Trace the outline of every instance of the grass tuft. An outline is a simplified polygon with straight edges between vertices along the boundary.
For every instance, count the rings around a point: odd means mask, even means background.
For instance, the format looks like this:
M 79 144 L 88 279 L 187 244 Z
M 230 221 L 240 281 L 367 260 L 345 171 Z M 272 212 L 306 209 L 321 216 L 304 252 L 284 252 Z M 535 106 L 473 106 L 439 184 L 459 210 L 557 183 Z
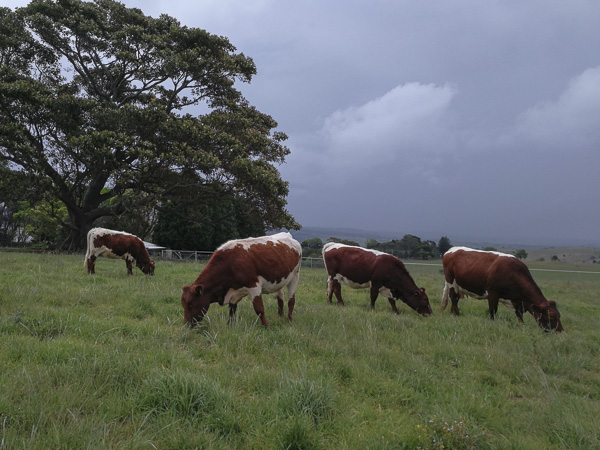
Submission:
M 284 381 L 280 389 L 279 408 L 286 414 L 292 416 L 299 414 L 304 415 L 311 419 L 315 424 L 319 424 L 325 421 L 333 419 L 335 407 L 335 402 L 334 395 L 330 386 L 325 383 L 304 377 L 299 379 Z

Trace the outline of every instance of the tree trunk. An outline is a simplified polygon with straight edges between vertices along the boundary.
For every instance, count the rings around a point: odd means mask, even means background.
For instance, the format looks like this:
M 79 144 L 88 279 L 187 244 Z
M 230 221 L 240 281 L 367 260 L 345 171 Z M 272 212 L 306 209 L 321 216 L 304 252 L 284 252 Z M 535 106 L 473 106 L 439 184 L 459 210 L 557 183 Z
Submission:
M 92 219 L 87 215 L 79 211 L 73 211 L 69 210 L 70 228 L 70 232 L 68 238 L 61 244 L 61 250 L 71 252 L 75 252 L 84 251 L 87 246 L 87 234 L 93 226 L 94 219 Z

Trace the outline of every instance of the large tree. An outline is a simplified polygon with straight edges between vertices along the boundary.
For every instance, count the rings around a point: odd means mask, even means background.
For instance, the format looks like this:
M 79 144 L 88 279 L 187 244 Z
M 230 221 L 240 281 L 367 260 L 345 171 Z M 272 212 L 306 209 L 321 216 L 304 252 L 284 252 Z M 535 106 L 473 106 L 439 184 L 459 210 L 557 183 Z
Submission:
M 202 29 L 185 27 L 168 15 L 153 18 L 113 0 L 86 2 L 75 0 L 34 0 L 27 7 L 15 9 L 0 8 L 0 159 L 8 162 L 11 170 L 24 172 L 34 180 L 35 194 L 53 197 L 64 203 L 68 211 L 70 235 L 63 247 L 70 249 L 82 248 L 87 232 L 97 219 L 153 206 L 169 205 L 170 211 L 181 201 L 186 202 L 181 209 L 193 213 L 195 205 L 212 204 L 220 197 L 241 199 L 257 210 L 265 228 L 297 228 L 298 224 L 285 208 L 289 185 L 281 179 L 277 166 L 290 152 L 283 144 L 287 136 L 275 130 L 276 122 L 249 104 L 236 87 L 236 82 L 250 82 L 256 70 L 253 60 L 237 52 L 226 38 L 213 35 Z M 197 213 L 195 221 L 204 220 Z

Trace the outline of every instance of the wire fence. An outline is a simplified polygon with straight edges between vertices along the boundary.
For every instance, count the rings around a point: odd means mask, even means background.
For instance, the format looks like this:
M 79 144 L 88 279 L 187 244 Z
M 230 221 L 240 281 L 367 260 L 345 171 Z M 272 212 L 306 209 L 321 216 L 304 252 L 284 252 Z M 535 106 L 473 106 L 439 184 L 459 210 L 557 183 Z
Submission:
M 187 261 L 193 261 L 203 263 L 208 262 L 214 252 L 206 251 L 166 250 L 160 250 L 160 254 L 154 256 L 159 256 L 164 259 Z M 536 272 L 536 276 L 540 276 L 554 274 L 554 275 L 563 274 L 567 276 L 577 275 L 577 279 L 581 281 L 590 277 L 597 276 L 600 282 L 600 271 L 573 270 L 553 269 L 535 268 L 529 267 L 529 271 Z M 423 262 L 403 261 L 406 266 L 411 266 L 410 272 L 413 274 L 431 275 L 442 274 L 442 263 L 432 263 Z M 324 263 L 322 258 L 306 257 L 302 257 L 302 267 L 313 268 L 325 268 Z

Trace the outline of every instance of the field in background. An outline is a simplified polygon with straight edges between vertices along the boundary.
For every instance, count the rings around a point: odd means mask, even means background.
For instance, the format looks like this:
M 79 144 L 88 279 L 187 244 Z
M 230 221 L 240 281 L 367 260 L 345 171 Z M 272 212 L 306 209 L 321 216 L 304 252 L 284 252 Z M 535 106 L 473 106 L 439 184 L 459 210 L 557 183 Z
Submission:
M 593 260 L 600 264 L 600 249 L 588 247 L 555 247 L 553 248 L 527 248 L 528 258 L 524 261 L 529 264 L 538 261 L 542 259 L 548 262 L 552 262 L 552 257 L 555 256 L 558 258 L 558 262 L 553 262 L 554 266 L 560 265 L 560 263 L 575 264 L 585 263 L 589 265 L 593 263 Z M 499 251 L 510 253 L 517 249 L 499 249 Z
M 192 330 L 182 325 L 181 286 L 193 282 L 202 267 L 199 263 L 158 261 L 155 277 L 143 276 L 139 270 L 127 278 L 124 261 L 97 260 L 97 276 L 86 275 L 81 256 L 0 253 L 0 448 L 303 448 L 592 448 L 600 446 L 597 419 L 600 415 L 600 298 L 600 275 L 563 272 L 532 272 L 547 297 L 557 300 L 566 333 L 544 334 L 528 314 L 522 326 L 508 309 L 500 307 L 497 321 L 489 321 L 485 302 L 467 299 L 461 301 L 461 318 L 439 310 L 443 279 L 438 266 L 407 265 L 418 285 L 426 288 L 435 314 L 425 319 L 402 304 L 399 315 L 392 314 L 387 300 L 379 298 L 374 312 L 369 310 L 368 292 L 343 289 L 347 308 L 326 304 L 324 269 L 303 267 L 293 324 L 276 316 L 276 301 L 269 295 L 264 302 L 271 328 L 262 329 L 247 298 L 239 306 L 237 324 L 227 326 L 227 309 L 213 304 L 202 326 Z M 527 262 L 529 266 L 543 268 L 556 264 Z M 578 270 L 578 266 L 561 265 L 559 269 Z M 587 263 L 584 270 L 597 268 Z

